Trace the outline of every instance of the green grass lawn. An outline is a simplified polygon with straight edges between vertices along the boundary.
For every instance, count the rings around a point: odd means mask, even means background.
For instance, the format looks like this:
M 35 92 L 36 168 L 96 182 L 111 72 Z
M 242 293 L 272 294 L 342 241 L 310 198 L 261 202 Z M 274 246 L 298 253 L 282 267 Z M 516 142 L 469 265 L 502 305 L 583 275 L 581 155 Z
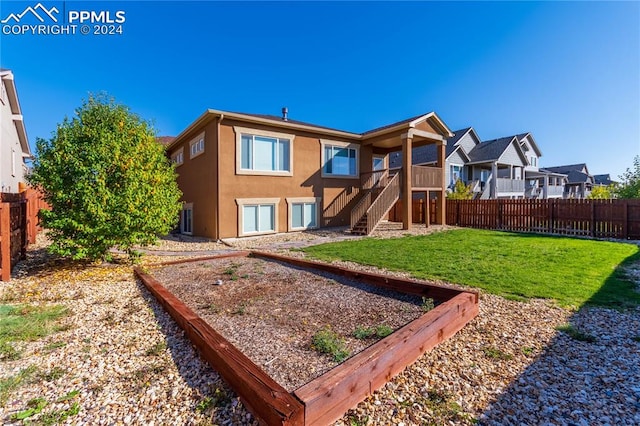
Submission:
M 512 299 L 545 298 L 556 300 L 559 305 L 567 307 L 578 307 L 587 304 L 617 308 L 640 305 L 640 293 L 634 290 L 634 284 L 625 278 L 620 266 L 624 263 L 640 259 L 639 248 L 633 244 L 527 234 L 520 234 L 470 229 L 463 229 L 436 233 L 424 236 L 411 236 L 394 239 L 378 239 L 370 238 L 354 241 L 324 244 L 303 249 L 309 256 L 323 260 L 344 260 L 399 271 L 405 271 L 420 279 L 433 279 L 480 288 L 488 292 Z
M 0 360 L 9 360 L 19 358 L 20 354 L 9 342 L 22 341 L 33 341 L 60 330 L 57 320 L 68 313 L 67 309 L 63 306 L 54 306 L 44 307 L 24 305 L 20 306 L 0 305 Z

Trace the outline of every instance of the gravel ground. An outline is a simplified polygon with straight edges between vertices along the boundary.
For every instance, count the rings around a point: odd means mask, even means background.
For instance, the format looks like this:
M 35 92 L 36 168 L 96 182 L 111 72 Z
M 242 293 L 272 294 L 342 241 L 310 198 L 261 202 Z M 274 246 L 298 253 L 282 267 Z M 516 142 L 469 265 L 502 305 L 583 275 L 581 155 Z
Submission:
M 640 309 L 620 312 L 593 308 L 572 312 L 538 299 L 523 303 L 483 294 L 480 303 L 480 314 L 459 333 L 430 352 L 338 421 L 337 425 L 369 424 L 374 425 L 454 424 L 597 425 L 640 425 Z M 29 401 L 40 396 L 50 402 L 41 413 L 29 419 L 45 422 L 77 403 L 80 411 L 60 422 L 68 424 L 206 424 L 236 425 L 257 424 L 235 396 L 212 369 L 202 362 L 174 323 L 134 278 L 128 265 L 82 265 L 53 260 L 41 250 L 44 243 L 40 237 L 40 243 L 30 248 L 28 259 L 16 268 L 12 282 L 0 283 L 2 303 L 61 304 L 68 307 L 71 313 L 62 320 L 63 330 L 39 340 L 16 345 L 23 352 L 20 360 L 0 362 L 0 391 L 7 401 L 0 409 L 0 420 L 11 425 L 11 415 L 26 409 Z M 555 327 L 567 323 L 596 338 L 594 342 L 577 341 Z M 22 382 L 6 392 L 8 380 L 22 372 Z M 69 401 L 55 402 L 75 389 L 80 393 Z M 143 262 L 156 262 L 161 258 L 148 256 Z M 637 266 L 633 275 L 640 278 Z M 401 236 L 407 231 L 395 230 Z

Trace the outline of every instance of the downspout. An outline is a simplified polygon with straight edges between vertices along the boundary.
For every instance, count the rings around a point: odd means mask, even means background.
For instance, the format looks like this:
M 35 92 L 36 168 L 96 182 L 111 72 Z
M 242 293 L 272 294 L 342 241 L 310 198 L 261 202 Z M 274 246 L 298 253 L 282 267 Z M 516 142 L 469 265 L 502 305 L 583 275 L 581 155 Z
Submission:
M 215 168 L 216 174 L 216 233 L 218 241 L 221 241 L 220 234 L 220 169 L 220 138 L 221 122 L 224 118 L 224 114 L 220 113 L 217 121 L 216 138 L 216 148 L 217 152 L 216 157 L 216 161 L 217 163 Z

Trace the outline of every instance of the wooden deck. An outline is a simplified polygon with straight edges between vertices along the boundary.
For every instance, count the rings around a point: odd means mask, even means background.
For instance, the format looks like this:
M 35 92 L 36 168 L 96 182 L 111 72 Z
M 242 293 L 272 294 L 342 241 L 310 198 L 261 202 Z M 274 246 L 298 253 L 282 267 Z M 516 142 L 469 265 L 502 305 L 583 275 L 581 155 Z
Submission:
M 401 292 L 429 297 L 441 302 L 438 306 L 319 377 L 289 393 L 235 347 L 152 277 L 139 268 L 133 269 L 138 277 L 185 332 L 187 336 L 199 350 L 202 357 L 215 369 L 240 397 L 245 405 L 261 423 L 269 425 L 326 425 L 342 417 L 346 411 L 352 408 L 411 364 L 424 353 L 453 335 L 478 314 L 478 294 L 444 286 L 438 286 L 377 274 L 354 271 L 318 262 L 314 262 L 261 252 L 239 252 L 219 257 L 244 256 L 248 255 L 277 261 L 294 266 L 325 271 L 359 280 L 368 284 Z M 204 260 L 200 258 L 183 261 L 188 262 Z

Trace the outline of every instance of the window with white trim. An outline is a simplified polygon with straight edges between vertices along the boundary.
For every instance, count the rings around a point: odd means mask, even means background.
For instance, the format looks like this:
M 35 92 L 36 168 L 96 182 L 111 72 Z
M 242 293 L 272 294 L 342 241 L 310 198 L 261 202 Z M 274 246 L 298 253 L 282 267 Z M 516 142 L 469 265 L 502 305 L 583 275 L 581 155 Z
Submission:
M 304 197 L 302 198 L 288 198 L 286 199 L 288 206 L 288 230 L 291 231 L 317 228 L 319 221 L 319 208 L 321 201 L 321 197 Z
M 193 158 L 197 156 L 202 154 L 204 151 L 204 146 L 205 142 L 204 140 L 205 136 L 204 131 L 190 142 L 190 158 Z
M 242 206 L 243 210 L 243 234 L 270 232 L 275 231 L 275 205 L 271 204 L 257 204 L 255 205 L 246 205 Z
M 322 149 L 322 177 L 358 177 L 359 151 L 359 146 L 354 144 L 326 141 L 321 141 Z
M 171 161 L 178 166 L 180 166 L 184 161 L 184 150 L 185 149 L 181 148 L 179 150 L 173 153 L 171 157 Z
M 243 236 L 270 233 L 277 232 L 278 206 L 280 198 L 265 198 L 263 199 L 235 199 L 238 206 L 238 235 Z
M 450 186 L 454 186 L 456 184 L 457 180 L 461 180 L 464 182 L 465 178 L 464 173 L 464 166 L 455 164 L 451 164 L 450 167 Z
M 180 228 L 181 233 L 191 235 L 193 231 L 193 203 L 186 203 L 188 204 L 183 204 L 183 208 L 181 213 Z
M 272 175 L 291 176 L 293 165 L 293 143 L 294 135 L 290 134 L 246 128 L 235 126 L 234 129 L 236 133 L 236 174 Z

